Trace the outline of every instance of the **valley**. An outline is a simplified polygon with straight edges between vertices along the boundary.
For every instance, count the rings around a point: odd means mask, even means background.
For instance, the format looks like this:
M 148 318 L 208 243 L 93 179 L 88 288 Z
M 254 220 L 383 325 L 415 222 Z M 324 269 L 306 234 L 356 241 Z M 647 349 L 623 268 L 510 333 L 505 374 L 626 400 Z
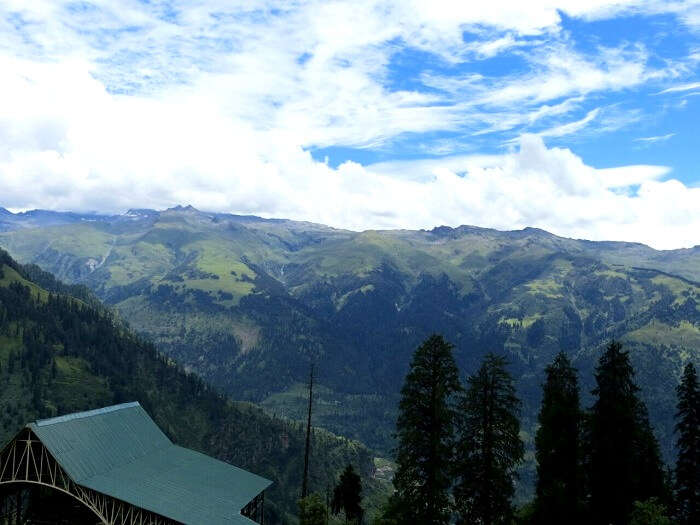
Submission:
M 525 440 L 531 439 L 545 365 L 563 349 L 581 372 L 585 406 L 593 366 L 603 346 L 614 337 L 629 347 L 640 385 L 665 456 L 672 456 L 672 391 L 683 364 L 700 356 L 700 247 L 659 252 L 641 244 L 571 240 L 532 228 L 506 232 L 467 226 L 415 231 L 403 230 L 352 232 L 310 223 L 202 212 L 191 207 L 178 207 L 163 211 L 135 210 L 120 216 L 12 214 L 0 216 L 0 245 L 23 263 L 34 263 L 68 282 L 86 285 L 138 332 L 145 335 L 174 360 L 237 399 L 259 403 L 268 413 L 303 419 L 305 399 L 303 390 L 311 361 L 318 367 L 320 388 L 314 424 L 366 444 L 383 456 L 391 453 L 398 394 L 412 351 L 433 331 L 455 344 L 455 357 L 463 373 L 471 373 L 489 350 L 507 356 L 522 402 Z
M 136 400 L 146 408 L 166 434 L 178 444 L 189 447 L 274 479 L 266 506 L 269 523 L 294 524 L 303 468 L 305 433 L 303 425 L 278 417 L 271 417 L 249 403 L 231 402 L 194 375 L 187 373 L 160 354 L 154 347 L 131 332 L 84 287 L 65 285 L 36 267 L 21 266 L 0 249 L 0 442 L 5 443 L 29 421 Z M 310 470 L 310 484 L 313 490 L 325 491 L 347 464 L 353 464 L 364 479 L 366 508 L 371 513 L 388 489 L 388 483 L 375 477 L 373 453 L 358 443 L 316 428 L 312 438 L 313 459 Z

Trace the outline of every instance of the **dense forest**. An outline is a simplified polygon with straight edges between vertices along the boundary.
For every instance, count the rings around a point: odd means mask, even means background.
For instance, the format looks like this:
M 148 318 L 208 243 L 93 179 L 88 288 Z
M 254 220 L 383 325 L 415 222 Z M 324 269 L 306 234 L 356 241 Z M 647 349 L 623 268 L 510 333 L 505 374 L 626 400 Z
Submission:
M 697 500 L 699 393 L 692 355 L 686 355 L 681 384 L 667 395 L 676 405 L 673 454 L 677 463 L 666 468 L 655 429 L 650 420 L 629 352 L 616 342 L 607 345 L 594 368 L 577 371 L 565 351 L 560 351 L 546 367 L 534 439 L 535 497 L 529 504 L 515 494 L 527 453 L 524 411 L 510 359 L 493 353 L 484 354 L 463 383 L 454 347 L 439 335 L 428 338 L 412 356 L 398 405 L 395 491 L 378 514 L 364 511 L 376 505 L 388 485 L 375 479 L 372 454 L 361 445 L 316 428 L 313 434 L 309 497 L 298 502 L 304 451 L 304 425 L 269 415 L 253 405 L 231 401 L 194 374 L 186 372 L 149 343 L 133 333 L 83 285 L 66 285 L 34 265 L 22 266 L 0 250 L 0 439 L 6 440 L 27 421 L 137 399 L 176 442 L 203 451 L 275 480 L 268 513 L 272 523 L 296 521 L 299 514 L 302 524 L 371 520 L 384 525 L 411 523 L 540 523 L 665 523 L 672 518 L 683 524 L 696 522 Z
M 176 443 L 202 451 L 275 481 L 268 495 L 268 517 L 270 523 L 294 522 L 301 485 L 304 449 L 304 428 L 297 423 L 267 415 L 253 405 L 231 402 L 196 376 L 185 372 L 159 353 L 152 345 L 133 334 L 93 297 L 87 289 L 62 284 L 38 268 L 20 266 L 0 249 L 0 442 L 5 442 L 26 423 L 37 419 L 129 401 L 138 400 L 160 426 Z M 370 452 L 357 443 L 315 428 L 311 448 L 310 484 L 313 490 L 326 491 L 348 464 L 354 465 L 365 481 L 365 493 L 370 500 L 378 485 L 372 478 L 374 466 Z
M 666 468 L 645 405 L 641 399 L 628 353 L 618 341 L 609 342 L 594 371 L 593 403 L 587 410 L 581 407 L 578 374 L 564 352 L 559 353 L 546 370 L 535 445 L 537 469 L 535 499 L 517 509 L 513 501 L 518 464 L 523 461 L 525 449 L 520 432 L 520 405 L 506 359 L 492 354 L 486 355 L 477 371 L 462 385 L 450 344 L 436 334 L 425 341 L 415 352 L 401 392 L 397 433 L 395 490 L 377 521 L 380 525 L 504 524 L 539 525 L 581 524 L 606 525 L 688 525 L 700 522 L 700 390 L 693 361 L 686 364 L 680 384 L 676 388 L 676 464 Z
M 203 212 L 187 206 L 163 211 L 134 210 L 122 216 L 83 216 L 55 213 L 9 214 L 0 241 L 21 262 L 35 263 L 67 282 L 85 284 L 166 355 L 235 398 L 257 403 L 268 411 L 301 420 L 305 417 L 305 383 L 311 358 L 318 363 L 316 423 L 328 430 L 358 440 L 387 456 L 396 444 L 393 435 L 401 386 L 414 348 L 435 331 L 455 344 L 454 357 L 465 374 L 476 372 L 484 355 L 493 352 L 507 357 L 522 406 L 522 423 L 528 450 L 532 450 L 545 368 L 562 349 L 581 372 L 582 401 L 590 404 L 594 366 L 609 339 L 620 339 L 629 351 L 665 460 L 673 455 L 672 385 L 678 381 L 685 355 L 697 357 L 700 344 L 700 249 L 657 251 L 639 244 L 592 242 L 561 238 L 533 228 L 508 232 L 472 227 L 353 232 L 316 224 Z M 521 491 L 525 498 L 534 480 L 534 464 L 528 461 Z

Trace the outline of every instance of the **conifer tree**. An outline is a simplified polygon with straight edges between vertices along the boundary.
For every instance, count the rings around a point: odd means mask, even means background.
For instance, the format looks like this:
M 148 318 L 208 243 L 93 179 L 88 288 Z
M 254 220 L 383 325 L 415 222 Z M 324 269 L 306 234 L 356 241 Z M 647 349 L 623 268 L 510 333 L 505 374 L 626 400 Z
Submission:
M 520 427 L 518 417 L 520 402 L 516 396 L 512 378 L 506 369 L 506 362 L 504 358 L 488 354 L 477 373 L 468 379 L 469 386 L 459 403 L 459 423 L 460 437 L 455 462 L 457 482 L 454 494 L 459 523 L 491 525 L 509 523 L 513 512 L 511 500 L 514 492 L 515 468 L 524 456 L 524 446 L 519 436 Z
M 404 516 L 399 506 L 400 503 L 396 495 L 392 495 L 384 501 L 379 510 L 372 521 L 372 525 L 398 525 L 408 520 L 403 520 Z
M 539 427 L 535 440 L 537 467 L 537 476 L 535 510 L 536 523 L 543 525 L 556 525 L 564 523 L 581 523 L 582 473 L 580 442 L 582 416 L 579 404 L 579 391 L 577 373 L 565 354 L 561 351 L 547 368 L 541 407 L 538 417 Z
M 650 500 L 642 502 L 638 501 L 634 503 L 634 507 L 630 517 L 630 525 L 671 525 L 672 523 L 666 514 L 666 509 L 664 505 L 659 503 L 655 498 L 651 498 Z
M 350 522 L 358 524 L 361 523 L 364 512 L 361 506 L 361 495 L 362 489 L 361 478 L 354 470 L 351 464 L 348 464 L 341 476 L 339 482 L 334 489 L 331 507 L 334 516 L 344 511 L 346 523 Z
M 634 372 L 629 360 L 628 352 L 623 351 L 620 343 L 612 341 L 601 357 L 595 373 L 596 387 L 592 392 L 596 397 L 588 422 L 588 445 L 590 456 L 588 466 L 588 481 L 590 485 L 590 503 L 593 523 L 618 525 L 627 523 L 635 501 L 645 501 L 653 497 L 665 498 L 663 466 L 660 457 L 658 445 L 650 427 L 645 406 L 638 397 L 639 389 L 634 381 Z
M 448 523 L 451 513 L 449 490 L 452 484 L 450 468 L 454 450 L 455 395 L 460 389 L 457 366 L 452 355 L 452 346 L 440 336 L 432 335 L 415 351 L 401 394 L 397 424 L 397 468 L 394 480 L 395 492 L 391 506 L 395 511 L 397 523 L 435 525 Z
M 640 401 L 637 410 L 637 426 L 636 438 L 632 445 L 632 450 L 634 454 L 635 476 L 635 501 L 643 502 L 653 500 L 664 506 L 670 506 L 672 498 L 672 491 L 669 482 L 670 478 L 661 458 L 660 448 L 657 440 L 654 435 L 645 404 Z
M 312 493 L 298 501 L 299 509 L 299 525 L 327 525 L 327 508 L 321 497 L 318 493 Z
M 700 523 L 700 392 L 696 370 L 692 363 L 688 363 L 684 369 L 681 382 L 677 389 L 678 401 L 676 419 L 677 446 L 678 454 L 675 472 L 675 488 L 677 519 L 681 525 Z

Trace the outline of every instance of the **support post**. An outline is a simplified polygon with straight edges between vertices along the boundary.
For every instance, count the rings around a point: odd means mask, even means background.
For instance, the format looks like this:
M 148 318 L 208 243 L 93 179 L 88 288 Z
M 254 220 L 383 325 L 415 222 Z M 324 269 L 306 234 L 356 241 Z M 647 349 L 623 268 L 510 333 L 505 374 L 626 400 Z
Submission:
M 302 489 L 302 499 L 306 498 L 308 494 L 308 479 L 309 461 L 310 449 L 311 427 L 312 404 L 313 394 L 314 365 L 312 362 L 310 369 L 309 391 L 308 408 L 305 451 L 303 480 Z

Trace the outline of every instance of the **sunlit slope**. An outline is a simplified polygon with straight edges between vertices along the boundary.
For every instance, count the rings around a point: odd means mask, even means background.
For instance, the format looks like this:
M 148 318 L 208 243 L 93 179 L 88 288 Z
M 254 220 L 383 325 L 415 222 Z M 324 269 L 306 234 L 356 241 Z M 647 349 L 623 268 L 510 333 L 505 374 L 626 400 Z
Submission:
M 369 231 L 356 233 L 308 223 L 204 213 L 191 208 L 176 208 L 162 212 L 140 211 L 109 220 L 1 232 L 0 243 L 24 262 L 34 262 L 72 282 L 85 283 L 116 308 L 134 328 L 149 335 L 177 361 L 240 398 L 263 401 L 269 409 L 296 416 L 304 414 L 299 387 L 306 379 L 310 360 L 318 364 L 321 399 L 318 414 L 323 425 L 386 451 L 390 448 L 396 398 L 412 351 L 430 332 L 441 332 L 456 345 L 455 354 L 465 374 L 472 371 L 485 351 L 507 354 L 525 404 L 524 418 L 534 423 L 543 369 L 560 348 L 568 352 L 581 370 L 586 389 L 600 346 L 614 336 L 629 344 L 654 416 L 668 437 L 673 385 L 683 362 L 698 358 L 700 254 L 699 248 L 662 252 L 634 243 L 598 243 L 561 238 L 538 229 L 504 232 L 468 226 L 420 231 Z M 670 450 L 670 439 L 664 440 L 665 451 Z

